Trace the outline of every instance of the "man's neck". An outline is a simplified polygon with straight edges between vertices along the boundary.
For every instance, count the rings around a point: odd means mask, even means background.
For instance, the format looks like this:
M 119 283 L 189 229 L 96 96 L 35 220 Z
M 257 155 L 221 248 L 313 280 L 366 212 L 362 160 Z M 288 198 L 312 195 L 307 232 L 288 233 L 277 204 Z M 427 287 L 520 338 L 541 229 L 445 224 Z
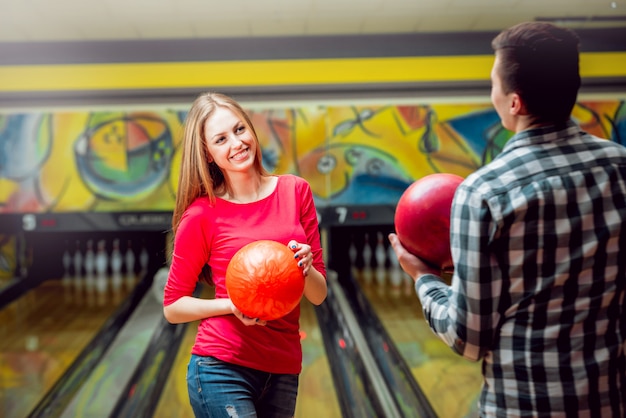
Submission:
M 516 121 L 514 129 L 514 132 L 517 133 L 528 130 L 533 129 L 540 128 L 546 126 L 554 125 L 556 122 L 545 122 L 547 121 L 540 122 L 535 118 L 528 116 L 520 116 Z

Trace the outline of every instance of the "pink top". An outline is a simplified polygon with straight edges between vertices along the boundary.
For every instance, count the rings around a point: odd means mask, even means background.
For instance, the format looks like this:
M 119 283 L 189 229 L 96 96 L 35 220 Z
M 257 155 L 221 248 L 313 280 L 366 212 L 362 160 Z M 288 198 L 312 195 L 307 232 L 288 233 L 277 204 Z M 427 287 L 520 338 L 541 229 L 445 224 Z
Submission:
M 256 202 L 240 204 L 217 198 L 214 205 L 205 197 L 197 198 L 183 214 L 175 239 L 169 276 L 164 295 L 164 307 L 184 296 L 191 296 L 203 266 L 208 263 L 212 269 L 216 298 L 228 298 L 225 286 L 225 273 L 229 261 L 240 248 L 254 240 L 269 239 L 286 244 L 292 239 L 312 246 L 313 267 L 325 276 L 326 272 L 324 266 L 316 211 L 310 185 L 303 179 L 293 175 L 280 175 L 278 179 L 276 189 L 267 197 Z M 292 312 L 282 318 L 268 322 L 266 326 L 245 326 L 232 314 L 207 318 L 200 322 L 192 353 L 204 356 L 212 356 L 224 361 L 272 373 L 285 374 L 296 374 L 301 371 L 302 355 L 299 332 L 300 309 L 298 305 Z

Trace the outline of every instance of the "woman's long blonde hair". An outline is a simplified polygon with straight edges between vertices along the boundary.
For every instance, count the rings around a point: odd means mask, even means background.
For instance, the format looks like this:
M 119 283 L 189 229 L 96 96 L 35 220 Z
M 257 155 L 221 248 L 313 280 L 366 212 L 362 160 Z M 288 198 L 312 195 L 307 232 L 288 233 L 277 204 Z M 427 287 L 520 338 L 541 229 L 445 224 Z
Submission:
M 257 145 L 254 167 L 262 176 L 269 175 L 262 164 L 262 151 L 254 127 L 248 115 L 235 100 L 225 95 L 217 93 L 203 93 L 194 101 L 184 123 L 181 164 L 176 201 L 172 221 L 172 228 L 175 235 L 183 213 L 195 199 L 201 196 L 206 196 L 214 203 L 216 193 L 231 192 L 230 187 L 221 170 L 214 162 L 210 163 L 211 157 L 208 152 L 205 135 L 206 123 L 215 110 L 220 107 L 229 109 L 239 116 L 252 133 Z

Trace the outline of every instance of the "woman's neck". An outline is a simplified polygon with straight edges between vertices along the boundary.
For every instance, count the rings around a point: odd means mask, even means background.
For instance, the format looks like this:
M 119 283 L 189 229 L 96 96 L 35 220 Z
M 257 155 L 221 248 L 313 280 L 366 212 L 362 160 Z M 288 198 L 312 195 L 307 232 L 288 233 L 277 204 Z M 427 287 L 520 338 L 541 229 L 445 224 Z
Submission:
M 232 178 L 229 179 L 229 186 L 223 198 L 229 201 L 241 203 L 248 203 L 257 201 L 263 197 L 266 192 L 269 177 L 265 177 L 258 174 L 249 176 L 249 175 L 239 177 L 234 179 Z

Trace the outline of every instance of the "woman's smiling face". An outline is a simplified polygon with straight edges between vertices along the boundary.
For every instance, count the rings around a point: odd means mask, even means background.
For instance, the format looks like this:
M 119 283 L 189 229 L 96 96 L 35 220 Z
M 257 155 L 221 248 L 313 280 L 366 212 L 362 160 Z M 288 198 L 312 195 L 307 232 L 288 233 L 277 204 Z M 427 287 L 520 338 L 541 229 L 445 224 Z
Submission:
M 217 107 L 213 113 L 207 120 L 205 127 L 206 146 L 209 154 L 218 166 L 225 171 L 233 171 L 237 172 L 246 171 L 252 168 L 255 159 L 257 143 L 252 130 L 248 127 L 243 119 L 230 109 L 223 107 Z

